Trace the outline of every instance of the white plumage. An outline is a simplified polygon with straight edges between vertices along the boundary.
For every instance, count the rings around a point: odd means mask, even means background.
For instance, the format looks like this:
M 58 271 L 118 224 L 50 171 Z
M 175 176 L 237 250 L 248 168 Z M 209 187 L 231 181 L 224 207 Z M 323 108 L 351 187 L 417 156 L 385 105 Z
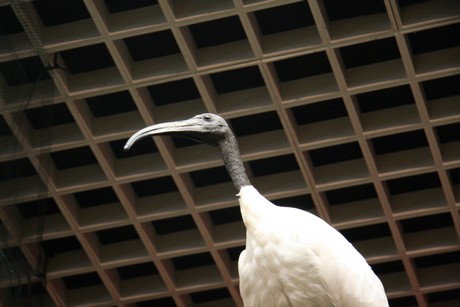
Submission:
M 285 306 L 389 306 L 382 284 L 365 260 L 347 240 L 337 231 L 321 219 L 307 212 L 295 208 L 277 207 L 265 198 L 252 186 L 244 186 L 238 195 L 244 222 L 247 229 L 246 250 L 241 253 L 239 260 L 240 290 L 246 306 L 276 307 Z
M 246 227 L 246 248 L 240 255 L 238 266 L 240 281 L 240 291 L 245 307 L 276 307 L 331 306 L 358 307 L 365 306 L 378 307 L 389 306 L 383 285 L 362 256 L 342 235 L 323 220 L 307 212 L 295 208 L 277 207 L 260 194 L 250 183 L 243 166 L 235 137 L 224 119 L 214 114 L 206 113 L 187 120 L 154 125 L 143 129 L 134 134 L 125 145 L 125 149 L 129 149 L 138 139 L 150 135 L 167 134 L 180 136 L 218 147 L 228 172 L 237 190 L 243 220 Z

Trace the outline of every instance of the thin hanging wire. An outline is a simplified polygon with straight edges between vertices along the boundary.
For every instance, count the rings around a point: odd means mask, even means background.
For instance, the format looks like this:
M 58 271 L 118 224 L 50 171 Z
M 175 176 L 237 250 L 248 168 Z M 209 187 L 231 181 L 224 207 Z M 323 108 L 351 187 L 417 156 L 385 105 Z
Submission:
M 29 109 L 32 99 L 38 102 L 38 107 L 46 107 L 54 103 L 54 93 L 40 91 L 39 84 L 48 78 L 52 73 L 53 66 L 42 44 L 39 34 L 34 26 L 22 1 L 10 0 L 10 5 L 33 47 L 35 54 L 41 60 L 33 64 L 38 66 L 31 71 L 20 58 L 12 43 L 9 39 L 5 30 L 0 28 L 0 36 L 4 45 L 9 49 L 10 53 L 18 55 L 11 63 L 0 63 L 0 85 L 0 106 L 5 112 L 7 107 L 3 99 L 8 91 L 8 86 L 5 80 L 9 76 L 20 84 L 24 83 L 28 80 L 35 79 L 26 86 L 26 93 L 19 97 L 14 97 L 17 101 L 14 113 L 10 113 L 11 117 L 15 123 L 9 125 L 10 130 L 19 129 L 25 124 L 26 116 L 22 116 L 25 110 Z M 2 271 L 8 274 L 11 284 L 16 285 L 11 288 L 10 297 L 32 302 L 34 287 L 33 283 L 39 279 L 46 288 L 46 269 L 47 257 L 40 247 L 38 257 L 35 267 L 31 267 L 18 247 L 10 247 L 6 227 L 1 227 L 0 236 L 0 262 Z M 35 235 L 37 244 L 41 247 L 46 220 L 46 215 L 48 188 L 48 183 L 36 176 L 36 215 L 32 223 L 25 219 L 28 228 L 32 228 Z M 39 129 L 34 131 L 34 144 L 38 146 L 40 156 L 49 153 L 49 146 L 52 140 L 52 130 L 40 134 Z M 17 177 L 21 172 L 21 166 L 10 164 L 10 168 L 7 172 L 11 178 Z M 55 116 L 52 107 L 50 112 L 46 112 L 46 118 L 39 118 L 42 122 L 52 123 Z M 12 145 L 18 152 L 23 150 L 15 144 L 6 144 L 6 146 Z M 17 204 L 16 196 L 13 196 L 13 206 Z M 9 191 L 14 191 L 15 187 L 11 185 Z M 33 306 L 37 306 L 35 299 Z M 12 185 L 11 181 L 7 181 Z

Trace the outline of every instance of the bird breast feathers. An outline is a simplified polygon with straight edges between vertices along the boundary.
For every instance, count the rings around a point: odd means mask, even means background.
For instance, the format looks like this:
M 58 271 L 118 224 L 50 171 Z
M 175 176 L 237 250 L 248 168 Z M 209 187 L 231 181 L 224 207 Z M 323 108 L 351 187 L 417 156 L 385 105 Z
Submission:
M 307 276 L 318 275 L 327 292 L 331 293 L 331 299 L 341 303 L 344 298 L 348 298 L 350 304 L 337 304 L 344 306 L 387 306 L 387 302 L 382 285 L 360 253 L 336 230 L 324 221 L 314 215 L 299 209 L 276 206 L 266 199 L 253 186 L 245 186 L 240 191 L 239 198 L 243 219 L 247 229 L 247 237 L 245 261 L 255 266 L 261 266 L 276 271 L 277 267 L 282 277 L 284 268 L 289 272 L 291 281 L 296 279 L 299 283 Z

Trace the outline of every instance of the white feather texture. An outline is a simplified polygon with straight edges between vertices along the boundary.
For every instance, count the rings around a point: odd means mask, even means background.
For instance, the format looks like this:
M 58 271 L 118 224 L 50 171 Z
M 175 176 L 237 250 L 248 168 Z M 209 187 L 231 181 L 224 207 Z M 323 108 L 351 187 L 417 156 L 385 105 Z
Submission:
M 277 207 L 265 198 L 252 186 L 243 186 L 238 194 L 243 219 L 247 229 L 246 250 L 241 253 L 239 260 L 240 290 L 246 307 L 321 306 L 331 306 L 358 307 L 363 306 L 382 307 L 388 305 L 383 285 L 362 256 L 342 235 L 323 220 L 307 212 L 295 208 Z

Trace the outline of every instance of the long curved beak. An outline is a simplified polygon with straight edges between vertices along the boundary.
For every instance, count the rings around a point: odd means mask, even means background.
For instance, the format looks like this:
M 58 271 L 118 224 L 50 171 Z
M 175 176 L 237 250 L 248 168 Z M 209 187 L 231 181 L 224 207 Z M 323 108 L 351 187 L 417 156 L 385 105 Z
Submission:
M 185 132 L 204 132 L 203 126 L 200 121 L 196 118 L 192 118 L 185 120 L 163 123 L 152 125 L 142 129 L 137 132 L 129 138 L 124 147 L 125 151 L 129 150 L 132 145 L 137 141 L 142 138 L 152 135 L 169 134 Z

